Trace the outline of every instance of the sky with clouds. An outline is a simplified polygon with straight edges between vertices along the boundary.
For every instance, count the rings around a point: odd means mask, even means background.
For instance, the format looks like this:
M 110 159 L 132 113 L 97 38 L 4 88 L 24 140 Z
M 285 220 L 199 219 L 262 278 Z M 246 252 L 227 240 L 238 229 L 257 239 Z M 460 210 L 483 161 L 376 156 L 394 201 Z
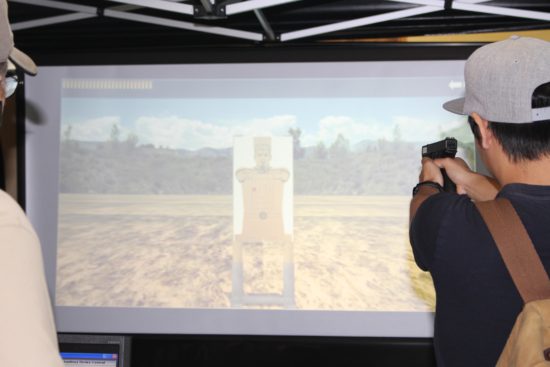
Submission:
M 71 98 L 65 97 L 62 102 L 62 134 L 70 124 L 72 139 L 83 141 L 105 141 L 110 139 L 112 127 L 116 123 L 123 141 L 129 134 L 136 134 L 140 144 L 151 144 L 169 148 L 194 150 L 206 147 L 215 148 L 230 148 L 234 136 L 256 136 L 260 135 L 287 136 L 289 128 L 298 128 L 302 130 L 301 146 L 312 146 L 322 142 L 328 146 L 342 133 L 352 145 L 365 140 L 393 139 L 397 125 L 402 141 L 429 141 L 439 138 L 440 133 L 463 124 L 465 120 L 442 109 L 441 105 L 452 97 L 318 98 L 155 98 L 140 99 L 118 98 Z

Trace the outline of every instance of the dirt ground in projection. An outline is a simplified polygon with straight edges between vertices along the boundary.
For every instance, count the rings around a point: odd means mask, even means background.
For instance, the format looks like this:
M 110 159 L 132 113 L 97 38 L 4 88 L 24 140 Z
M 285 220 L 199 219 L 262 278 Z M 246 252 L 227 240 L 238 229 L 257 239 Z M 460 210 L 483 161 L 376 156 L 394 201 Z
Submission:
M 146 196 L 124 195 L 77 195 L 63 194 L 60 201 L 56 304 L 75 306 L 231 308 L 232 276 L 232 200 L 230 196 Z M 435 300 L 430 275 L 420 271 L 414 263 L 407 235 L 409 197 L 330 197 L 296 196 L 294 212 L 294 233 L 295 301 L 297 309 L 415 311 L 433 310 Z M 281 293 L 283 285 L 283 245 L 250 244 L 244 246 L 244 291 L 251 293 Z

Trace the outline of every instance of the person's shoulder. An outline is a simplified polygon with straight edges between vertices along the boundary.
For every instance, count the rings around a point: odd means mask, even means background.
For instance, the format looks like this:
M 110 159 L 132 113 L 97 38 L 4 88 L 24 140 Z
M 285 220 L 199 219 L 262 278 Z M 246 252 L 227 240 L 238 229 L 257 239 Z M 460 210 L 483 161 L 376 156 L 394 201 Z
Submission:
M 254 174 L 254 170 L 249 168 L 241 168 L 236 170 L 235 174 L 238 181 L 242 182 L 242 181 L 250 179 Z
M 433 195 L 428 198 L 422 203 L 421 208 L 433 210 L 454 211 L 465 211 L 475 210 L 475 206 L 471 199 L 466 195 L 461 195 L 454 193 L 449 193 L 443 192 L 438 194 Z
M 0 190 L 0 217 L 5 216 L 14 216 L 14 213 L 18 215 L 23 211 L 19 205 L 6 191 Z
M 275 168 L 269 171 L 269 176 L 274 179 L 285 181 L 289 178 L 289 174 L 290 175 L 288 170 L 283 168 Z
M 477 221 L 480 217 L 473 201 L 466 195 L 461 195 L 453 193 L 447 193 L 443 192 L 432 196 L 425 200 L 418 209 L 416 216 L 425 220 L 444 221 L 451 219 L 457 226 L 459 223 L 470 224 Z
M 20 206 L 9 194 L 4 191 L 0 190 L 0 227 L 11 226 L 18 226 L 29 230 L 32 232 L 34 232 L 24 212 Z

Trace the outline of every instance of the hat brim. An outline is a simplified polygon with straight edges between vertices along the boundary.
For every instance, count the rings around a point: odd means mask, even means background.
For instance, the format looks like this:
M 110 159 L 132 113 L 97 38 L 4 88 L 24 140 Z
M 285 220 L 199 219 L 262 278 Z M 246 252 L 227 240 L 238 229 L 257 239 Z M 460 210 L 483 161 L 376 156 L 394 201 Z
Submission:
M 457 114 L 461 115 L 465 115 L 464 110 L 464 108 L 465 98 L 461 98 L 453 100 L 447 102 L 443 104 L 443 108 L 448 111 Z
M 9 60 L 18 67 L 24 70 L 24 72 L 28 74 L 33 76 L 37 74 L 37 67 L 33 60 L 27 55 L 21 51 L 14 47 L 11 52 L 9 56 Z

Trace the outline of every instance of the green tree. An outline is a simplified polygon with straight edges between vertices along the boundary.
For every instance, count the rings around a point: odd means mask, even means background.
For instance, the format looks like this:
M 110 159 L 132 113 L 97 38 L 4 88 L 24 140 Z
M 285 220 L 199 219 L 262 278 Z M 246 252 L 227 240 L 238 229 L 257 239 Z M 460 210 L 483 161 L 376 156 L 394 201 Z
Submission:
M 321 140 L 315 147 L 314 152 L 314 158 L 319 159 L 326 159 L 328 155 L 328 151 L 325 145 Z
M 401 142 L 402 138 L 402 137 L 399 124 L 397 124 L 394 126 L 393 133 L 393 141 L 396 142 Z
M 63 133 L 63 141 L 66 142 L 70 142 L 71 140 L 72 129 L 72 125 L 68 124 Z
M 288 132 L 291 137 L 292 135 L 293 143 L 293 149 L 294 159 L 299 159 L 303 158 L 304 154 L 304 151 L 301 145 L 300 139 L 302 132 L 300 128 L 289 128 Z
M 329 147 L 329 157 L 332 159 L 345 159 L 348 155 L 350 151 L 350 144 L 349 140 L 345 138 L 343 134 L 339 133 L 333 144 Z
M 129 133 L 126 139 L 125 144 L 128 149 L 133 149 L 137 147 L 139 140 L 139 138 L 137 134 L 133 133 Z
M 114 143 L 118 143 L 120 138 L 120 130 L 117 123 L 113 123 L 111 130 L 110 137 L 110 142 Z

